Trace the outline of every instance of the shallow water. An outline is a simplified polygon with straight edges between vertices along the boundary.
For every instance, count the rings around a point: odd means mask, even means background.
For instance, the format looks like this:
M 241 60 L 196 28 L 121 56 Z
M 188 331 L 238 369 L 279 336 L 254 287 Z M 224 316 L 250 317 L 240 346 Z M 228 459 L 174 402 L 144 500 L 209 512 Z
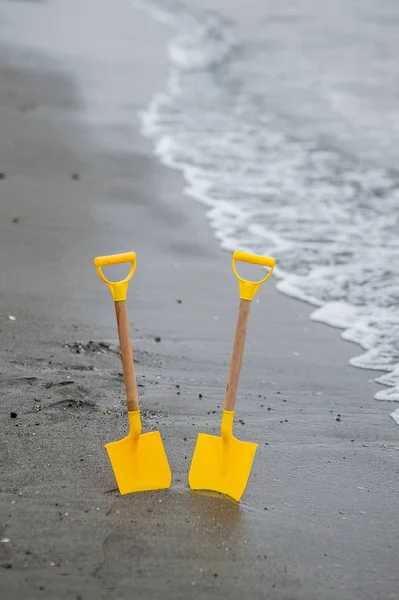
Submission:
M 193 10 L 182 2 L 153 0 L 140 4 L 156 18 L 173 24 L 177 32 L 169 47 L 170 73 L 167 91 L 157 94 L 141 116 L 143 132 L 153 140 L 155 153 L 165 165 L 182 170 L 187 183 L 185 193 L 206 205 L 209 220 L 222 247 L 231 250 L 238 248 L 277 257 L 278 290 L 318 306 L 311 318 L 343 329 L 343 338 L 359 343 L 365 352 L 351 360 L 352 365 L 387 372 L 376 380 L 387 385 L 375 397 L 380 400 L 399 401 L 399 221 L 399 174 L 393 167 L 399 155 L 399 85 L 396 66 L 399 56 L 399 5 L 393 1 L 337 2 L 332 5 L 311 0 L 298 6 L 295 2 L 262 3 L 251 20 L 242 4 L 245 25 L 237 15 L 237 2 L 234 21 L 208 10 Z

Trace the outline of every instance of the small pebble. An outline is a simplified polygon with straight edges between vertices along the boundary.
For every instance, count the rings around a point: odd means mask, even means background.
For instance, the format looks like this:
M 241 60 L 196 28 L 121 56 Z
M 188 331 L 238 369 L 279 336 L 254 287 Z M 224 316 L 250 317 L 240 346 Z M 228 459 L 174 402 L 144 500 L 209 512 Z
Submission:
M 157 336 L 156 338 L 155 336 L 155 342 L 161 342 L 161 337 Z
M 182 300 L 181 299 L 177 299 L 177 301 L 175 301 L 179 304 L 182 304 Z
M 14 321 L 16 320 L 16 317 L 12 315 L 9 315 L 9 320 Z
M 0 172 L 0 180 L 4 180 L 6 176 L 4 172 Z
M 13 223 L 19 223 L 20 219 L 19 217 L 14 217 L 12 220 Z
M 17 418 L 17 413 L 12 411 L 10 414 L 11 418 L 13 419 Z
M 338 422 L 342 421 L 341 420 L 341 419 L 338 415 L 336 418 L 337 423 Z
M 73 173 L 72 176 L 71 176 L 74 181 L 78 181 L 80 178 L 80 174 L 78 173 Z
M 199 399 L 203 399 L 201 398 L 203 397 L 201 393 L 199 395 Z

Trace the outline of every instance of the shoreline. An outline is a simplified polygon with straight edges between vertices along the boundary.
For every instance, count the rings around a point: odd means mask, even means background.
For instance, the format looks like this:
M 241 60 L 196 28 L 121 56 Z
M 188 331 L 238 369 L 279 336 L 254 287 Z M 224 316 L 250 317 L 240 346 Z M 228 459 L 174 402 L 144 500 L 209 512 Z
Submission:
M 238 305 L 238 292 L 228 253 L 221 251 L 208 225 L 203 208 L 182 195 L 182 176 L 158 164 L 136 129 L 114 127 L 125 120 L 125 112 L 114 113 L 112 144 L 99 144 L 80 114 L 80 94 L 66 69 L 18 68 L 0 63 L 1 167 L 6 176 L 1 185 L 0 250 L 11 259 L 2 262 L 0 293 L 2 344 L 0 355 L 3 408 L 0 414 L 0 537 L 11 540 L 0 545 L 0 594 L 4 600 L 78 597 L 112 600 L 136 593 L 141 598 L 242 598 L 250 593 L 253 598 L 347 600 L 394 597 L 398 589 L 395 491 L 399 458 L 394 424 L 387 417 L 388 406 L 367 399 L 377 386 L 367 380 L 367 373 L 346 364 L 351 351 L 332 329 L 309 321 L 310 307 L 277 293 L 273 285 L 265 284 L 252 308 L 237 407 L 235 433 L 239 438 L 260 443 L 242 504 L 189 492 L 187 485 L 188 468 L 198 431 L 218 431 Z M 117 337 L 112 299 L 93 269 L 93 256 L 133 248 L 138 256 L 138 268 L 129 290 L 128 303 L 144 430 L 160 429 L 174 476 L 171 491 L 119 497 L 103 443 L 122 437 L 127 428 L 119 359 L 111 347 Z M 163 74 L 154 57 L 162 53 L 158 27 L 139 15 L 135 21 L 140 54 L 135 70 L 124 74 L 134 80 L 159 81 Z M 146 102 L 140 88 L 130 107 Z M 91 126 L 101 127 L 101 105 Z M 40 65 L 40 58 L 30 50 L 31 64 Z M 101 68 L 97 69 L 97 84 L 101 87 Z
M 194 161 L 197 165 L 193 170 L 189 147 L 183 139 L 191 139 L 191 147 L 206 145 L 206 139 L 196 135 L 196 128 L 191 127 L 190 107 L 196 106 L 196 100 L 190 97 L 190 91 L 195 85 L 196 63 L 190 64 L 196 55 L 192 48 L 200 50 L 197 38 L 201 37 L 194 24 L 188 26 L 185 34 L 180 30 L 179 22 L 182 17 L 174 14 L 176 31 L 170 46 L 170 70 L 173 74 L 163 92 L 154 96 L 142 115 L 142 129 L 147 138 L 151 140 L 154 154 L 160 162 L 182 174 L 185 182 L 184 193 L 189 199 L 194 199 L 205 207 L 209 223 L 219 244 L 223 249 L 233 251 L 238 243 L 235 238 L 243 240 L 244 248 L 249 251 L 267 251 L 265 240 L 270 234 L 266 226 L 258 225 L 251 215 L 256 206 L 251 208 L 251 201 L 247 204 L 234 197 L 234 192 L 229 190 L 235 199 L 224 208 L 224 203 L 213 198 L 212 187 L 219 188 L 218 197 L 225 186 L 220 187 L 217 181 L 228 177 L 228 173 L 223 171 L 223 165 L 217 176 L 212 175 L 212 171 L 201 167 L 201 162 L 207 162 L 205 152 L 201 157 L 201 151 Z M 358 345 L 358 352 L 354 352 L 349 362 L 351 366 L 376 372 L 375 381 L 380 386 L 374 398 L 379 401 L 395 402 L 397 398 L 393 365 L 388 365 L 388 354 L 393 358 L 395 333 L 394 329 L 389 333 L 384 334 L 378 313 L 375 314 L 376 325 L 368 310 L 373 310 L 373 306 L 358 307 L 354 304 L 347 304 L 345 300 L 345 290 L 336 290 L 342 301 L 326 301 L 329 294 L 335 295 L 334 291 L 326 284 L 326 296 L 319 289 L 319 298 L 313 296 L 311 291 L 307 290 L 302 278 L 296 279 L 295 272 L 296 268 L 292 265 L 288 271 L 280 271 L 280 265 L 277 265 L 274 274 L 279 280 L 276 287 L 280 293 L 305 302 L 314 307 L 310 319 L 343 330 L 340 337 L 347 341 L 352 341 Z M 226 22 L 234 29 L 241 30 L 245 18 L 238 2 L 238 13 L 230 22 L 234 8 L 223 5 L 223 15 L 215 16 L 221 38 L 215 52 L 215 62 L 220 51 L 222 61 L 234 45 L 233 40 L 222 37 Z M 325 281 L 344 278 L 345 269 L 349 266 L 342 263 L 342 274 L 331 272 L 329 277 L 325 276 Z M 271 246 L 282 244 L 281 264 L 284 263 L 286 239 L 280 239 L 278 232 L 276 244 L 271 241 Z M 211 54 L 211 42 L 205 37 L 204 59 Z M 187 9 L 188 21 L 192 17 L 196 23 L 196 14 L 193 6 L 189 8 L 184 5 Z M 206 110 L 202 114 L 205 128 L 211 127 Z M 180 94 L 170 91 L 174 89 L 184 88 L 184 100 L 179 101 Z M 187 131 L 182 140 L 179 133 L 184 125 L 184 119 L 187 119 Z M 198 20 L 204 27 L 206 13 L 199 11 Z M 382 340 L 369 348 L 370 339 L 385 339 L 385 352 Z M 252 236 L 240 238 L 240 230 L 251 232 Z M 204 73 L 205 64 L 199 70 L 199 77 L 206 77 Z M 299 187 L 306 184 L 297 172 Z M 191 38 L 191 46 L 186 48 L 184 39 Z M 259 178 L 259 173 L 253 163 L 255 179 Z M 216 126 L 220 107 L 215 107 Z M 249 16 L 253 18 L 258 9 L 254 7 Z M 212 88 L 212 76 L 205 80 Z M 367 313 L 369 325 L 362 326 L 362 320 L 366 321 Z M 366 186 L 362 193 L 367 196 L 370 191 Z M 318 283 L 316 276 L 313 285 L 317 291 Z M 370 293 L 366 286 L 364 292 L 366 296 Z M 242 221 L 245 225 L 241 228 L 237 224 Z M 179 66 L 187 61 L 183 70 Z M 395 323 L 395 317 L 392 313 L 391 320 Z M 207 149 L 212 155 L 212 146 Z M 206 191 L 207 183 L 212 188 Z M 262 210 L 260 212 L 260 222 L 262 222 Z M 184 116 L 179 120 L 180 111 Z M 246 185 L 250 186 L 251 182 L 247 180 Z M 292 235 L 292 222 L 289 226 Z M 381 297 L 382 307 L 385 300 Z M 209 35 L 212 39 L 212 32 L 208 31 Z M 300 208 L 306 212 L 306 206 Z M 194 73 L 194 80 L 189 79 Z M 263 16 L 265 10 L 260 9 Z M 325 298 L 320 300 L 320 294 Z M 224 52 L 219 49 L 222 45 Z M 377 304 L 374 310 L 378 311 Z M 239 34 L 236 41 L 238 45 Z M 275 253 L 280 254 L 276 248 Z M 227 105 L 229 100 L 225 98 Z

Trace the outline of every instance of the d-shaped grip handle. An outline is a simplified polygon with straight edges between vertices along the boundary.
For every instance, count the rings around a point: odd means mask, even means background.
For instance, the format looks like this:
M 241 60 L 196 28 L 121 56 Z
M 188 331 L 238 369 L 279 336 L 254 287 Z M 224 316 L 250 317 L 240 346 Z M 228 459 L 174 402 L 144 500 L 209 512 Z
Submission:
M 101 280 L 108 285 L 115 302 L 126 300 L 128 283 L 135 273 L 136 267 L 136 255 L 134 251 L 106 256 L 99 256 L 94 259 L 94 263 L 97 272 Z M 104 275 L 101 267 L 119 264 L 127 263 L 131 263 L 130 271 L 126 278 L 120 281 L 116 282 L 109 281 Z
M 251 301 L 255 296 L 257 291 L 262 283 L 269 279 L 272 274 L 276 262 L 275 258 L 256 255 L 236 250 L 233 254 L 232 263 L 233 271 L 239 282 L 240 299 Z M 269 271 L 265 277 L 259 281 L 255 282 L 245 280 L 238 274 L 236 266 L 236 261 L 245 262 L 262 266 L 268 267 Z

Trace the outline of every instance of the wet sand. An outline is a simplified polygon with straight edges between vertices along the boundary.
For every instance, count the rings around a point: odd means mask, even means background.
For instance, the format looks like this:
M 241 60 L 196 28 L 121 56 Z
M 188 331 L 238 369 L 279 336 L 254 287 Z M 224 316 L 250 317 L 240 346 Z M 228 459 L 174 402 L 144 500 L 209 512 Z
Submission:
M 89 76 L 96 90 L 106 89 L 112 63 L 74 71 L 72 60 L 9 42 L 13 26 L 4 32 L 0 66 L 0 247 L 2 257 L 0 287 L 0 376 L 2 409 L 0 413 L 0 598 L 70 598 L 116 600 L 122 598 L 247 598 L 342 600 L 399 598 L 397 504 L 399 455 L 396 426 L 390 417 L 391 406 L 372 400 L 377 387 L 370 373 L 348 367 L 353 348 L 340 340 L 338 331 L 308 321 L 311 308 L 276 293 L 273 281 L 264 286 L 252 308 L 237 409 L 236 436 L 259 444 L 247 490 L 240 504 L 188 491 L 187 472 L 198 431 L 217 432 L 238 306 L 238 291 L 227 254 L 221 251 L 212 235 L 202 207 L 182 195 L 181 176 L 158 165 L 137 130 L 136 112 L 165 81 L 164 48 L 169 32 L 130 8 L 136 17 L 116 46 L 139 48 L 140 56 L 119 70 L 120 80 L 129 80 L 129 99 L 107 95 L 102 107 L 99 94 L 84 103 L 78 82 Z M 145 431 L 161 430 L 173 473 L 172 490 L 119 497 L 103 443 L 121 438 L 127 429 L 112 299 L 91 265 L 94 256 L 133 248 L 138 254 L 138 268 L 127 296 Z M 0 8 L 24 30 L 28 25 L 21 3 L 3 2 Z M 36 9 L 54 11 L 60 1 Z

